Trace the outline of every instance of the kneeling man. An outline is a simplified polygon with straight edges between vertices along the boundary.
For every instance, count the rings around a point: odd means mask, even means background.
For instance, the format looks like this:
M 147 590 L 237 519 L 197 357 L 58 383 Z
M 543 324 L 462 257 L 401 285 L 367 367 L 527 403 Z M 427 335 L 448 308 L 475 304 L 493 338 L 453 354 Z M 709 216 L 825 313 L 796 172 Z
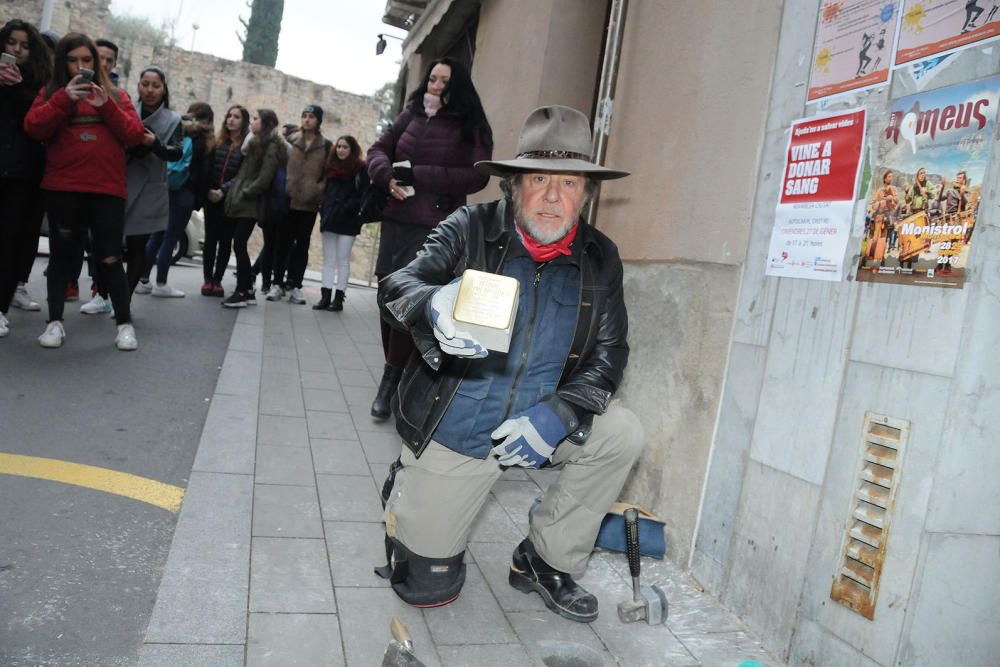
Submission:
M 642 447 L 641 427 L 632 412 L 611 403 L 628 360 L 627 317 L 622 284 L 622 265 L 616 246 L 602 233 L 580 221 L 580 215 L 600 181 L 628 175 L 591 162 L 591 130 L 585 114 L 564 106 L 536 108 L 524 123 L 515 160 L 478 162 L 477 168 L 502 178 L 503 200 L 461 208 L 438 225 L 412 263 L 381 281 L 378 299 L 386 319 L 410 331 L 418 348 L 406 367 L 392 406 L 404 448 L 383 489 L 389 565 L 379 569 L 402 599 L 416 606 L 440 606 L 456 599 L 464 582 L 463 556 L 472 526 L 493 484 L 507 467 L 561 467 L 561 473 L 530 513 L 530 532 L 514 551 L 508 582 L 523 593 L 538 592 L 550 610 L 574 621 L 588 622 L 598 618 L 598 600 L 573 580 L 584 572 L 603 518 L 617 497 Z M 467 268 L 513 277 L 521 284 L 516 316 L 507 354 L 489 352 L 452 317 L 461 275 Z

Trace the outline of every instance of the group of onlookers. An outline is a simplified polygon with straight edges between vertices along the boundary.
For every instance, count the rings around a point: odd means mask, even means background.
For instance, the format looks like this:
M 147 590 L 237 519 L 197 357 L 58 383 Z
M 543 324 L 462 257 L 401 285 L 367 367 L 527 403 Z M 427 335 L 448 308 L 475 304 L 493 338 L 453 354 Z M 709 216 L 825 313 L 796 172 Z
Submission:
M 63 312 L 66 300 L 75 298 L 84 256 L 88 256 L 93 296 L 79 309 L 86 314 L 112 313 L 117 325 L 115 343 L 120 350 L 135 350 L 138 344 L 131 314 L 132 294 L 183 298 L 184 292 L 167 283 L 174 249 L 186 229 L 192 211 L 204 208 L 205 229 L 202 295 L 224 297 L 222 283 L 231 252 L 236 256 L 237 284 L 223 305 L 240 308 L 255 303 L 255 278 L 260 274 L 267 299 L 305 303 L 302 286 L 312 228 L 320 213 L 325 252 L 322 297 L 316 308 L 343 310 L 351 247 L 360 229 L 356 214 L 369 180 L 358 142 L 347 134 L 332 142 L 321 135 L 323 108 L 307 104 L 299 124 L 282 135 L 275 112 L 262 108 L 253 113 L 238 104 L 230 106 L 216 134 L 212 107 L 205 102 L 193 102 L 183 116 L 172 110 L 166 72 L 152 65 L 139 72 L 135 101 L 116 84 L 118 48 L 111 40 L 93 40 L 80 33 L 43 36 L 31 23 L 13 19 L 0 28 L 0 148 L 0 338 L 9 334 L 8 309 L 41 310 L 25 287 L 36 252 L 43 215 L 48 217 L 50 254 L 46 277 L 48 320 L 39 341 L 44 348 L 60 347 L 66 335 Z M 265 246 L 253 266 L 246 245 L 255 224 L 262 227 Z

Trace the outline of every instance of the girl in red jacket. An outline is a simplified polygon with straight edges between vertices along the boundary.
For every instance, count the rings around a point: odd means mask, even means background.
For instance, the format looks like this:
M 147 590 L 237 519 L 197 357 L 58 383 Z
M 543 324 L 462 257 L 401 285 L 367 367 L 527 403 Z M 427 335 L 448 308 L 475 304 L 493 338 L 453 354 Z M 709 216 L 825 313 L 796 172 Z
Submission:
M 69 33 L 62 38 L 55 48 L 53 76 L 47 87 L 39 93 L 25 119 L 24 129 L 34 139 L 46 142 L 46 165 L 42 183 L 50 232 L 50 259 L 47 276 L 49 320 L 39 342 L 45 348 L 61 347 L 64 338 L 63 313 L 68 270 L 81 237 L 89 228 L 98 265 L 99 283 L 108 288 L 118 327 L 115 343 L 119 350 L 137 349 L 136 335 L 131 321 L 128 285 L 121 260 L 126 193 L 125 166 L 125 148 L 132 145 L 153 143 L 126 97 L 108 93 L 112 90 L 92 39 L 80 33 Z

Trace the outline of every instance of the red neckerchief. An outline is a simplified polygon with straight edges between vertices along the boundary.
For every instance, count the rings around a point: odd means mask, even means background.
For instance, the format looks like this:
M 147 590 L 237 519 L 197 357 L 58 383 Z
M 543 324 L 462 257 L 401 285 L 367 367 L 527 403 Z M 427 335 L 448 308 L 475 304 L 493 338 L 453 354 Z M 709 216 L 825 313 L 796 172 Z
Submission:
M 563 238 L 551 244 L 543 245 L 530 236 L 528 232 L 518 224 L 517 226 L 523 245 L 534 261 L 539 262 L 546 262 L 555 258 L 560 255 L 571 255 L 570 245 L 575 238 L 579 224 L 578 221 Z

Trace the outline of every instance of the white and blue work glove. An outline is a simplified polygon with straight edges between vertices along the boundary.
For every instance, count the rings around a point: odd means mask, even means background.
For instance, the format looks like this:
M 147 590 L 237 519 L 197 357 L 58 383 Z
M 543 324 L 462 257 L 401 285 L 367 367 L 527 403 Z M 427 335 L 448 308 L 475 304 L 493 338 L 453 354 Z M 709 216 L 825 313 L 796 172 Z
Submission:
M 516 416 L 505 421 L 491 433 L 491 438 L 495 440 L 504 439 L 501 443 L 493 448 L 492 452 L 498 457 L 499 463 L 505 466 L 518 466 L 537 469 L 550 458 L 558 445 L 568 434 L 568 430 L 556 413 L 545 404 L 539 403 Z
M 434 335 L 437 340 L 442 351 L 451 355 L 472 358 L 482 358 L 487 356 L 487 350 L 468 333 L 457 329 L 452 315 L 458 294 L 461 279 L 457 278 L 450 283 L 438 289 L 429 301 L 429 312 Z

